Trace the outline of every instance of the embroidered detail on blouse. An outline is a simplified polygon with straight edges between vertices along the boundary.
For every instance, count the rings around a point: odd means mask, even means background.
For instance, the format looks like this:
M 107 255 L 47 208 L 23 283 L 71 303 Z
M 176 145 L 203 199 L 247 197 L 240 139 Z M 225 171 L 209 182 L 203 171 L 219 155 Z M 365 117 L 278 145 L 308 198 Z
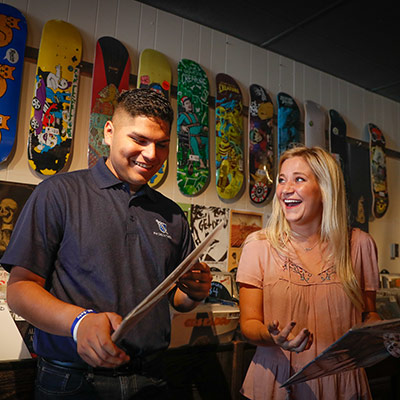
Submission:
M 331 266 L 331 267 L 324 271 L 319 274 L 320 277 L 322 282 L 331 280 L 331 276 L 335 274 L 336 274 L 336 270 L 335 266 Z
M 284 272 L 288 270 L 298 275 L 301 281 L 308 283 L 313 276 L 313 274 L 309 272 L 300 266 L 288 259 L 287 259 L 282 267 Z M 336 274 L 336 270 L 335 266 L 332 266 L 318 274 L 321 282 L 330 281 L 332 276 Z
M 310 279 L 312 276 L 312 274 L 308 272 L 304 269 L 298 265 L 289 260 L 286 260 L 283 266 L 283 270 L 285 271 L 289 270 L 299 275 L 300 279 L 300 280 L 304 281 L 308 283 Z

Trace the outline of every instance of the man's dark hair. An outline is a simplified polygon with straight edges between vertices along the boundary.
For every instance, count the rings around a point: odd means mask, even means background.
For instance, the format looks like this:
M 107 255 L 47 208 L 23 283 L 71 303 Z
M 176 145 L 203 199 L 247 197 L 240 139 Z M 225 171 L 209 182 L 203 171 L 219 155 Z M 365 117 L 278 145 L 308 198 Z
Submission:
M 132 89 L 121 93 L 117 100 L 117 110 L 122 108 L 132 116 L 132 117 L 139 116 L 147 117 L 157 119 L 168 123 L 171 128 L 174 116 L 173 110 L 169 101 L 165 96 L 151 89 L 137 88 L 139 89 Z

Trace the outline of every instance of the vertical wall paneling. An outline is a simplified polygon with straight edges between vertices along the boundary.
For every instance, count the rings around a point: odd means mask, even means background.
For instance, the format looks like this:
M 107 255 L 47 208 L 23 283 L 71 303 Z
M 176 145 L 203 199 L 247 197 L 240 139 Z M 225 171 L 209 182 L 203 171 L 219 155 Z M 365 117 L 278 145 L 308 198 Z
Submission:
M 140 29 L 139 31 L 138 54 L 143 50 L 147 48 L 155 48 L 156 21 L 157 19 L 157 10 L 154 8 L 141 3 L 140 6 L 141 11 L 140 14 Z
M 69 17 L 69 22 L 79 30 L 82 38 L 82 60 L 91 63 L 94 61 L 96 39 L 96 19 L 95 17 L 98 13 L 98 6 L 99 8 L 98 0 L 85 0 L 86 7 L 82 7 L 82 0 L 70 0 Z
M 400 104 L 394 102 L 320 71 L 217 31 L 132 0 L 7 0 L 5 2 L 19 9 L 27 17 L 28 29 L 27 47 L 39 48 L 42 29 L 48 19 L 62 19 L 71 23 L 80 30 L 83 40 L 83 60 L 93 64 L 96 40 L 101 36 L 113 36 L 122 41 L 129 51 L 132 63 L 132 73 L 137 74 L 139 55 L 144 48 L 153 48 L 165 54 L 169 59 L 173 72 L 173 86 L 177 85 L 177 64 L 182 57 L 193 59 L 200 63 L 207 73 L 210 83 L 210 95 L 215 97 L 215 74 L 222 72 L 232 75 L 239 83 L 244 95 L 244 103 L 248 107 L 248 86 L 252 83 L 259 83 L 268 91 L 275 105 L 277 92 L 283 91 L 292 95 L 298 103 L 304 120 L 303 102 L 308 99 L 316 101 L 326 110 L 333 108 L 340 112 L 348 126 L 348 136 L 355 139 L 363 139 L 363 131 L 366 123 L 373 122 L 382 129 L 390 149 L 400 151 Z M 158 190 L 177 201 L 247 210 L 264 211 L 267 216 L 271 210 L 271 204 L 257 208 L 249 202 L 246 189 L 239 200 L 231 204 L 224 203 L 218 198 L 215 187 L 215 108 L 210 106 L 210 157 L 211 173 L 209 187 L 201 194 L 193 198 L 186 197 L 179 193 L 176 182 L 176 120 L 172 128 L 168 178 Z M 26 152 L 30 112 L 36 66 L 32 61 L 27 61 L 24 67 L 17 137 L 14 155 L 7 163 L 0 165 L 0 179 L 18 182 L 38 183 L 44 178 L 37 175 L 28 167 Z M 389 244 L 399 242 L 400 232 L 400 216 L 394 200 L 400 196 L 400 159 L 388 158 L 388 182 L 391 205 L 385 217 L 370 223 L 370 230 L 378 245 L 380 268 L 384 267 L 393 272 L 400 272 L 400 259 L 390 260 Z M 85 74 L 80 80 L 72 158 L 70 170 L 87 168 L 87 147 L 92 77 Z M 247 118 L 244 118 L 244 128 L 247 136 Z M 176 99 L 172 97 L 172 105 L 176 111 Z M 244 159 L 247 165 L 247 151 Z
M 181 53 L 178 59 L 186 58 L 194 61 L 199 63 L 200 45 L 200 26 L 197 24 L 187 20 L 183 20 L 181 34 L 181 41 L 182 45 L 181 48 Z

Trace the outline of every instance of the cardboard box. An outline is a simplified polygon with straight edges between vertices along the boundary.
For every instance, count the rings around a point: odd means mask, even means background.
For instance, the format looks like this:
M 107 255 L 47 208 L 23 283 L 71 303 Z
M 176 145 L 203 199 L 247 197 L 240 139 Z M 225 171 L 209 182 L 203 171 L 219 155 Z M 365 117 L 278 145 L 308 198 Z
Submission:
M 232 340 L 238 325 L 240 313 L 238 304 L 229 305 L 212 303 L 202 303 L 192 311 L 187 313 L 181 313 L 171 309 L 172 327 L 170 347 L 191 346 L 227 343 Z

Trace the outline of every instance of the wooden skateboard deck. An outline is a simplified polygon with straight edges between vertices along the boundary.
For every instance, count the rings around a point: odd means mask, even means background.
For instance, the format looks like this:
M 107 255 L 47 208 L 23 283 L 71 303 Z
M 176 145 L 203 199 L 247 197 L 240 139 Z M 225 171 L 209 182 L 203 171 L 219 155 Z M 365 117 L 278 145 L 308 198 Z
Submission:
M 218 196 L 223 200 L 232 200 L 240 195 L 244 187 L 244 170 L 243 166 L 244 140 L 243 118 L 242 113 L 243 107 L 241 90 L 235 80 L 227 74 L 220 73 L 216 75 L 216 84 L 217 88 L 215 112 L 216 116 L 216 183 Z
M 59 20 L 50 20 L 45 25 L 43 29 L 37 64 L 35 87 L 32 105 L 28 143 L 28 159 L 30 167 L 34 170 L 44 175 L 52 175 L 63 169 L 67 164 L 70 155 L 72 140 L 77 96 L 79 73 L 79 64 L 81 60 L 82 42 L 80 34 L 76 28 L 69 23 Z
M 367 232 L 368 232 L 368 228 L 371 205 L 371 188 L 369 168 L 369 153 L 368 148 L 361 143 L 347 143 L 347 164 L 346 173 L 348 184 L 347 190 L 350 213 L 350 223 L 352 227 L 357 227 Z
M 387 183 L 387 172 L 386 161 L 385 144 L 386 144 L 384 136 L 381 131 L 376 125 L 369 123 L 366 127 L 370 146 L 369 150 L 370 160 L 371 187 L 372 193 L 372 209 L 373 215 L 377 218 L 381 218 L 386 213 L 389 203 Z
M 329 151 L 338 158 L 343 172 L 345 171 L 345 165 L 347 161 L 346 140 L 346 124 L 344 120 L 340 114 L 336 110 L 330 109 L 328 114 L 329 116 Z
M 342 116 L 336 110 L 330 109 L 328 114 L 329 116 L 328 140 L 329 146 L 329 150 L 331 153 L 337 160 L 341 168 L 344 178 L 346 188 L 346 192 L 348 192 L 349 182 L 349 177 L 347 163 L 348 163 L 347 156 L 347 144 L 346 139 L 347 129 L 346 124 Z
M 109 153 L 109 146 L 104 143 L 104 126 L 106 122 L 112 118 L 117 99 L 120 93 L 125 90 L 129 90 L 129 80 L 131 64 L 128 52 L 124 45 L 116 39 L 111 37 L 101 37 L 97 42 L 92 81 L 92 95 L 89 130 L 88 167 L 94 166 L 98 159 L 102 157 L 108 157 Z
M 17 128 L 20 95 L 27 31 L 27 26 L 26 19 L 20 11 L 13 7 L 0 2 L 0 107 L 0 163 L 6 161 L 12 150 L 14 145 Z
M 281 92 L 277 96 L 278 110 L 277 114 L 278 116 L 277 123 L 278 121 L 278 158 L 286 150 L 300 142 L 300 135 L 298 130 L 300 119 L 300 110 L 295 100 L 288 94 Z
M 209 123 L 208 112 L 209 82 L 206 74 L 199 64 L 193 61 L 186 59 L 182 59 L 178 65 L 178 75 L 177 98 L 178 107 L 177 126 L 178 139 L 177 154 L 177 180 L 179 189 L 182 194 L 189 196 L 193 196 L 202 192 L 207 186 L 210 174 L 209 167 Z
M 145 49 L 140 53 L 137 83 L 137 88 L 149 88 L 165 95 L 169 100 L 170 94 L 170 89 L 172 78 L 172 74 L 170 65 L 165 55 L 153 49 Z M 166 160 L 159 170 L 151 179 L 148 183 L 151 187 L 155 188 L 161 185 L 166 178 L 168 165 Z
M 266 201 L 272 190 L 273 186 L 273 169 L 274 165 L 273 136 L 273 104 L 270 97 L 264 88 L 256 84 L 252 84 L 249 89 L 250 93 L 249 120 L 249 195 L 252 202 L 256 204 L 261 204 Z
M 306 100 L 304 104 L 305 114 L 305 145 L 308 147 L 313 147 L 317 146 L 326 149 L 325 129 L 326 119 L 325 113 L 320 105 L 310 100 Z

